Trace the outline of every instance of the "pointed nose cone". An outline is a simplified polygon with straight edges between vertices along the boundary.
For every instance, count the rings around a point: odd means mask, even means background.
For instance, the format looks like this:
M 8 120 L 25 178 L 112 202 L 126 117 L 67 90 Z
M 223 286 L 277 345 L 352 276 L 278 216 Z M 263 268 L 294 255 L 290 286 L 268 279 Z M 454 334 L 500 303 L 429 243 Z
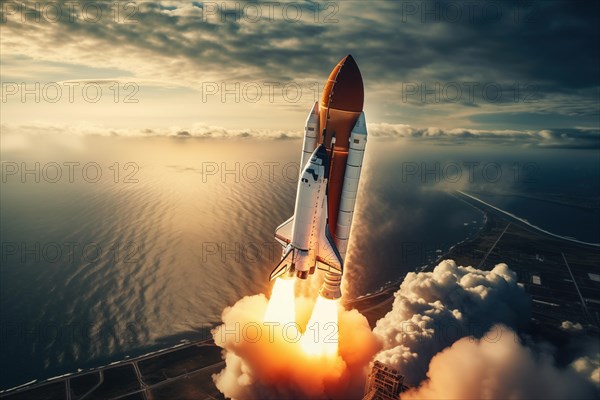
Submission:
M 358 134 L 367 135 L 366 122 L 364 112 L 361 112 L 361 113 L 355 124 L 354 128 L 352 129 L 352 133 L 354 134 Z
M 313 116 L 317 116 L 318 118 L 319 112 L 319 106 L 318 102 L 315 102 L 312 109 L 311 110 L 310 115 Z
M 327 108 L 353 112 L 360 112 L 363 110 L 364 96 L 364 90 L 362 76 L 354 58 L 350 55 L 346 55 L 336 66 L 331 72 L 321 98 L 321 105 Z

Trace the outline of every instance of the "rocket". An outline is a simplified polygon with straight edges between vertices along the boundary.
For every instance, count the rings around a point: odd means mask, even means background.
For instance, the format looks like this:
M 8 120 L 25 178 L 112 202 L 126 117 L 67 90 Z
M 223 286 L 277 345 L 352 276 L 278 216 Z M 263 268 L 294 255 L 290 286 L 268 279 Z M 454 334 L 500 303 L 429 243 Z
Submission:
M 308 275 L 315 272 L 316 267 L 341 277 L 343 262 L 327 226 L 327 218 L 326 195 L 329 166 L 329 159 L 325 147 L 321 144 L 312 154 L 310 159 L 303 169 L 298 182 L 294 215 L 276 229 L 275 238 L 284 247 L 282 259 L 269 276 L 271 280 L 286 274 L 290 277 L 294 275 L 301 279 L 306 279 Z
M 341 60 L 331 72 L 319 102 L 315 103 L 308 116 L 305 126 L 301 167 L 296 196 L 294 215 L 276 229 L 275 238 L 283 246 L 282 259 L 270 275 L 270 279 L 296 276 L 304 280 L 318 269 L 325 271 L 324 281 L 320 291 L 321 296 L 330 299 L 339 299 L 345 255 L 347 251 L 367 137 L 365 117 L 363 112 L 364 92 L 362 77 L 353 56 L 349 55 Z

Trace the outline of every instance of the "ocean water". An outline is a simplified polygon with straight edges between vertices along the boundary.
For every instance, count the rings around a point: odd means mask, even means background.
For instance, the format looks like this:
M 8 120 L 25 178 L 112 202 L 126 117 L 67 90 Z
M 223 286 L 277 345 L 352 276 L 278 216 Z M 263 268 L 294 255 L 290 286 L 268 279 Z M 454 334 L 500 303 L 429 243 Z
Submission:
M 0 230 L 2 246 L 0 277 L 0 388 L 8 388 L 35 379 L 42 379 L 131 357 L 187 339 L 207 337 L 224 308 L 246 295 L 269 292 L 268 274 L 277 262 L 281 251 L 272 237 L 275 227 L 292 215 L 301 140 L 291 140 L 87 137 L 58 140 L 43 136 L 2 148 L 2 180 L 0 194 Z M 449 194 L 456 188 L 484 191 L 540 192 L 540 181 L 555 182 L 544 174 L 544 162 L 553 165 L 548 150 L 527 151 L 505 159 L 506 149 L 492 150 L 486 147 L 436 145 L 372 139 L 368 146 L 346 269 L 345 292 L 352 297 L 367 293 L 429 262 L 456 243 L 477 233 L 483 222 L 482 214 Z M 533 159 L 543 167 L 537 181 L 515 179 L 511 172 L 515 162 L 523 165 Z M 493 182 L 476 168 L 472 182 L 464 163 L 499 164 L 505 178 Z M 594 186 L 585 189 L 585 182 L 577 185 L 582 194 L 593 195 Z M 563 172 L 564 179 L 573 183 L 572 177 Z M 584 171 L 595 165 L 592 157 Z M 581 160 L 581 152 L 569 156 Z
M 208 328 L 218 321 L 222 310 L 244 296 L 268 290 L 267 275 L 279 254 L 273 243 L 272 231 L 289 214 L 295 191 L 294 183 L 279 175 L 269 179 L 257 179 L 251 166 L 265 162 L 285 164 L 295 160 L 295 147 L 280 146 L 276 152 L 251 142 L 239 143 L 186 142 L 182 140 L 156 139 L 87 138 L 68 148 L 46 142 L 39 152 L 15 151 L 3 155 L 2 162 L 32 169 L 40 162 L 40 175 L 7 176 L 1 191 L 2 267 L 0 271 L 2 350 L 0 386 L 4 388 L 40 377 L 46 377 L 110 362 L 116 359 L 175 343 L 182 338 L 207 336 Z M 55 163 L 61 166 L 73 164 L 73 180 L 69 181 L 68 168 L 64 167 L 62 179 L 55 183 Z M 214 173 L 222 168 L 233 171 L 230 175 Z

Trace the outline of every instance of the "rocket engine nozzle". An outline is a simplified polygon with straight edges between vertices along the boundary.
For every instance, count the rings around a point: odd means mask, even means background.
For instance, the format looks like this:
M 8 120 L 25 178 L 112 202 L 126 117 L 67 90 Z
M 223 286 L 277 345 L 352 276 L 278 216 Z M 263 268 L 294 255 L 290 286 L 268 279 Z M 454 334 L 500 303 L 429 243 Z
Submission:
M 327 272 L 325 275 L 323 284 L 320 290 L 319 295 L 327 299 L 334 300 L 340 299 L 342 295 L 341 292 L 341 285 L 342 275 L 335 274 Z
M 297 271 L 297 276 L 299 279 L 303 279 L 303 280 L 307 279 L 309 271 Z

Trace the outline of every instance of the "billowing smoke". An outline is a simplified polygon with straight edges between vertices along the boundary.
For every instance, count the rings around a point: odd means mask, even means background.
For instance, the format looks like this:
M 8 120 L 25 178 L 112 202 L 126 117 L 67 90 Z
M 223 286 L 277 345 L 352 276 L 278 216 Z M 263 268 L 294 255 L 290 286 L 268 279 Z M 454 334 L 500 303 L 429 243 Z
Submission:
M 570 334 L 569 341 L 565 347 L 565 352 L 568 356 L 567 359 L 570 363 L 570 367 L 579 373 L 591 383 L 595 385 L 597 389 L 597 397 L 600 398 L 600 341 L 596 335 L 590 336 L 584 329 L 580 323 L 572 324 L 576 328 L 566 329 Z M 564 329 L 565 323 L 562 324 Z
M 469 338 L 463 338 L 433 357 L 430 363 L 426 381 L 420 386 L 402 394 L 402 399 L 564 399 L 568 398 L 579 399 L 595 399 L 598 393 L 592 384 L 572 368 L 556 368 L 552 355 L 545 353 L 537 354 L 520 343 L 515 332 L 505 326 L 495 325 L 480 341 Z
M 263 323 L 268 301 L 264 295 L 256 295 L 243 298 L 234 305 L 224 310 L 222 317 L 223 324 L 212 332 L 216 344 L 224 349 L 226 368 L 213 378 L 218 388 L 225 396 L 235 399 L 304 398 L 361 398 L 369 363 L 382 346 L 371 331 L 367 319 L 355 310 L 347 311 L 340 309 L 338 314 L 339 338 L 339 350 L 337 356 L 311 356 L 302 349 L 300 334 L 293 324 L 280 325 Z M 300 326 L 300 331 L 304 331 L 314 305 L 314 300 L 298 296 L 295 301 L 296 320 Z
M 399 369 L 412 389 L 402 395 L 402 399 L 525 398 L 595 398 L 600 388 L 600 354 L 597 341 L 584 342 L 582 329 L 575 329 L 582 337 L 575 341 L 577 346 L 568 349 L 569 357 L 557 367 L 553 353 L 554 348 L 548 344 L 525 346 L 517 334 L 530 320 L 530 299 L 518 282 L 516 274 L 504 264 L 498 264 L 490 271 L 483 271 L 470 267 L 457 266 L 453 260 L 442 261 L 432 272 L 408 274 L 396 294 L 392 310 L 379 321 L 372 333 L 365 317 L 356 311 L 339 310 L 339 348 L 336 356 L 313 356 L 302 347 L 301 332 L 309 332 L 307 325 L 315 304 L 314 298 L 302 297 L 293 298 L 289 290 L 285 301 L 270 302 L 271 306 L 281 304 L 286 311 L 295 302 L 295 320 L 298 325 L 273 326 L 264 323 L 268 300 L 264 295 L 245 297 L 222 313 L 223 324 L 212 332 L 215 342 L 224 349 L 225 369 L 213 377 L 217 386 L 225 396 L 236 399 L 301 398 L 361 398 L 370 363 L 374 358 Z
M 570 321 L 567 320 L 562 322 L 560 328 L 561 329 L 568 332 L 578 332 L 583 330 L 583 327 L 581 323 L 574 323 Z
M 457 266 L 451 259 L 442 262 L 430 273 L 408 273 L 396 295 L 392 311 L 378 321 L 374 332 L 383 342 L 384 350 L 377 355 L 377 359 L 400 370 L 409 384 L 416 385 L 424 379 L 431 359 L 439 352 L 461 338 L 468 336 L 478 338 L 482 337 L 494 324 L 502 323 L 510 327 L 518 328 L 527 324 L 530 317 L 530 300 L 518 283 L 516 274 L 504 264 L 498 264 L 490 271 L 483 271 L 470 267 Z
M 598 344 L 596 341 L 596 348 L 590 352 L 593 355 L 589 356 L 582 356 L 578 358 L 570 364 L 570 367 L 579 373 L 587 379 L 591 383 L 596 385 L 599 392 L 598 393 L 600 396 L 600 352 L 598 349 Z

